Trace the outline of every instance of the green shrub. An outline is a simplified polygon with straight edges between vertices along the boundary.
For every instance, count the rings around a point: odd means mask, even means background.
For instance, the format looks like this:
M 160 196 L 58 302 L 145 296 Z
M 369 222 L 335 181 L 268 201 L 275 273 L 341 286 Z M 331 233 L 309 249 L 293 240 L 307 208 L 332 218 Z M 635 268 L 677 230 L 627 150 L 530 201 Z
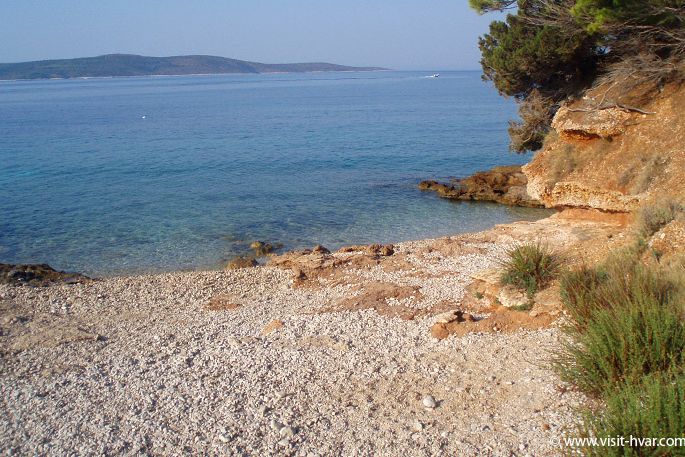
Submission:
M 604 270 L 584 266 L 579 269 L 568 271 L 561 275 L 560 281 L 561 295 L 562 302 L 571 316 L 573 323 L 580 328 L 584 327 L 601 300 L 601 286 L 605 284 L 608 276 Z
M 645 377 L 640 383 L 633 385 L 625 385 L 607 395 L 605 402 L 605 410 L 598 414 L 589 413 L 585 416 L 583 435 L 598 438 L 610 438 L 620 436 L 628 440 L 630 436 L 642 438 L 672 438 L 685 436 L 685 377 L 681 372 L 674 375 L 666 374 L 658 374 Z M 642 445 L 631 446 L 627 441 L 623 447 L 588 447 L 580 450 L 582 455 L 595 456 L 685 456 L 685 447 L 659 447 Z
M 623 383 L 637 384 L 646 375 L 674 370 L 682 365 L 685 348 L 685 328 L 678 313 L 674 309 L 666 307 L 649 297 L 642 297 L 630 307 L 605 308 L 595 311 L 583 332 L 574 332 L 575 342 L 567 346 L 565 359 L 560 360 L 560 373 L 564 379 L 572 382 L 588 393 L 598 395 L 610 390 Z
M 561 351 L 557 354 L 553 364 L 561 378 L 600 400 L 603 406 L 602 410 L 587 412 L 580 436 L 598 438 L 672 438 L 685 437 L 685 323 L 685 265 L 674 261 L 667 265 L 644 260 L 649 248 L 647 238 L 671 221 L 685 216 L 684 207 L 677 203 L 667 202 L 661 205 L 646 208 L 641 211 L 637 222 L 640 236 L 632 246 L 614 253 L 601 265 L 595 268 L 583 267 L 563 273 L 560 278 L 561 298 L 569 318 L 564 328 L 569 338 Z M 656 447 L 634 444 L 634 446 L 599 446 L 572 450 L 572 455 L 619 456 L 685 455 L 685 447 Z
M 680 280 L 670 272 L 655 270 L 642 264 L 641 257 L 646 247 L 645 243 L 639 242 L 633 246 L 611 253 L 603 265 L 593 268 L 585 266 L 564 272 L 560 279 L 561 299 L 574 322 L 579 325 L 588 320 L 594 309 L 621 306 L 630 307 L 634 300 L 646 296 L 653 297 L 658 303 L 666 303 L 679 288 Z
M 577 385 L 586 392 L 597 395 L 624 382 L 637 383 L 644 376 L 652 373 L 668 371 L 683 363 L 685 347 L 685 327 L 682 320 L 681 299 L 685 283 L 682 278 L 667 272 L 643 265 L 637 260 L 636 251 L 628 250 L 614 256 L 599 269 L 583 268 L 564 274 L 561 279 L 561 297 L 570 317 L 570 322 L 565 330 L 572 340 L 558 356 L 555 365 L 562 378 Z
M 641 208 L 637 216 L 638 235 L 646 238 L 651 236 L 672 221 L 685 216 L 685 206 L 673 201 L 667 201 L 657 205 L 651 205 Z
M 530 243 L 517 246 L 507 252 L 507 258 L 503 263 L 503 270 L 500 280 L 502 284 L 511 285 L 526 292 L 529 298 L 533 297 L 537 291 L 546 286 L 551 280 L 555 278 L 559 271 L 561 262 L 559 257 L 553 253 L 546 247 L 538 243 Z

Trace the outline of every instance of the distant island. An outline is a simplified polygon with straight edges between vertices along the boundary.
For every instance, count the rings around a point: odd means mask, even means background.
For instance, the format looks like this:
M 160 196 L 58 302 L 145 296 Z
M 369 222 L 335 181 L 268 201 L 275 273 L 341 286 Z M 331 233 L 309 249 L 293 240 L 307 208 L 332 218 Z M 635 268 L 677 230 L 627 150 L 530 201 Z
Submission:
M 385 70 L 378 67 L 355 67 L 326 63 L 308 63 L 268 64 L 207 55 L 195 55 L 160 57 L 152 57 L 128 54 L 111 54 L 96 57 L 35 61 L 15 63 L 0 63 L 0 80 L 37 79 L 132 76 L 179 75 L 201 74 L 270 73 L 293 73 L 343 71 L 368 71 Z

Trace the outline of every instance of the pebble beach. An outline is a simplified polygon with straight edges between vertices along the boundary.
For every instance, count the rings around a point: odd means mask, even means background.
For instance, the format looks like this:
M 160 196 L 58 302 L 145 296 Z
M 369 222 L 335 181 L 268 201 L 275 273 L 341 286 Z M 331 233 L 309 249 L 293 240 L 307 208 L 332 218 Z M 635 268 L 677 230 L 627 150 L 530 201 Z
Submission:
M 220 271 L 188 272 L 108 278 L 78 284 L 35 287 L 0 285 L 2 316 L 0 385 L 3 414 L 0 420 L 0 441 L 5 455 L 191 455 L 558 455 L 558 439 L 573 429 L 583 397 L 560 382 L 549 367 L 550 354 L 561 344 L 562 336 L 556 324 L 535 329 L 479 331 L 437 340 L 430 330 L 443 313 L 464 303 L 472 275 L 496 264 L 506 242 L 523 229 L 527 234 L 556 227 L 557 236 L 565 236 L 558 223 L 543 222 L 514 224 L 478 234 L 395 244 L 393 254 L 374 264 L 352 263 L 301 284 L 291 269 L 269 266 Z M 373 296 L 373 306 L 364 306 L 379 283 L 417 291 L 414 295 Z M 341 263 L 352 254 L 334 253 L 323 257 Z M 386 311 L 398 307 L 413 314 Z

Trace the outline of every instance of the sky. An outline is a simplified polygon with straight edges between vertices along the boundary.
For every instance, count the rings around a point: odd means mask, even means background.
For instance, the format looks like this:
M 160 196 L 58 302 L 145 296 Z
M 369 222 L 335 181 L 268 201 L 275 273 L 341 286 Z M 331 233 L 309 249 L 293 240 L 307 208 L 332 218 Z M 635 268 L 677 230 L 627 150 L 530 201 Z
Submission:
M 402 70 L 462 70 L 479 68 L 478 36 L 486 32 L 489 22 L 497 18 L 493 15 L 479 16 L 468 8 L 468 0 L 193 0 L 0 0 L 0 63 L 93 56 L 111 53 L 125 53 L 159 56 L 191 54 L 207 54 L 268 63 L 310 62 L 320 61 L 359 66 L 379 66 Z

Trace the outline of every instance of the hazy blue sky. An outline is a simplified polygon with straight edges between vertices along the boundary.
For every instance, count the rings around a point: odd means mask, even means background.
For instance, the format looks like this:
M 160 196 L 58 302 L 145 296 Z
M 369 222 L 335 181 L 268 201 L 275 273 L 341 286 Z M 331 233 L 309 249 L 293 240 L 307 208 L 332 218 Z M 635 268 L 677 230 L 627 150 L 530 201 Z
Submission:
M 180 54 L 210 54 L 271 63 L 284 62 L 324 61 L 353 65 L 375 65 L 401 69 L 477 69 L 478 65 L 477 37 L 485 31 L 493 16 L 480 17 L 469 9 L 465 0 L 218 0 L 0 0 L 0 62 L 91 56 L 117 52 L 161 56 Z

